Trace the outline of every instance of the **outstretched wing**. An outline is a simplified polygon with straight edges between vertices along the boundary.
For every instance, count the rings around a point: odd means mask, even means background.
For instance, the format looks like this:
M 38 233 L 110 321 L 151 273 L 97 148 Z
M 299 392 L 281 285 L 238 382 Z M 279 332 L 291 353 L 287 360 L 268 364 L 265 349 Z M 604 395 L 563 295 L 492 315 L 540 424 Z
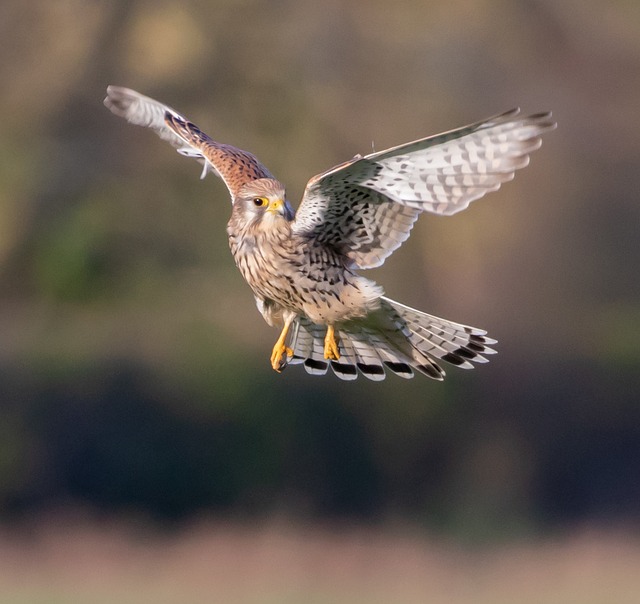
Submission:
M 529 154 L 541 146 L 541 133 L 556 128 L 549 112 L 520 118 L 518 108 L 468 126 L 353 159 L 311 179 L 307 185 L 294 225 L 296 232 L 312 237 L 325 244 L 334 246 L 351 259 L 356 267 L 363 269 L 377 267 L 407 239 L 414 222 L 423 210 L 442 215 L 450 215 L 465 209 L 471 202 L 500 187 L 502 183 L 512 179 L 516 170 L 525 167 L 529 161 Z
M 147 127 L 155 131 L 161 139 L 168 141 L 183 155 L 197 159 L 203 166 L 202 179 L 211 171 L 224 180 L 233 198 L 240 187 L 248 181 L 263 178 L 272 178 L 271 174 L 252 154 L 229 145 L 216 142 L 183 116 L 168 106 L 128 88 L 113 86 L 108 86 L 104 104 L 115 114 L 133 124 Z

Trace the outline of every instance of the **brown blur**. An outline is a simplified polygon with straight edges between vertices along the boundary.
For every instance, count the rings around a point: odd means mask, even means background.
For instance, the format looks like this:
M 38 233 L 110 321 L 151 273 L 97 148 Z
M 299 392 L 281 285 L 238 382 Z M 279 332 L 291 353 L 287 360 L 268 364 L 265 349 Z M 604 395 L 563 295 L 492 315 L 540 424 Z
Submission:
M 619 547 L 638 563 L 638 547 L 606 529 L 636 527 L 640 518 L 640 202 L 640 5 L 631 1 L 526 0 L 274 1 L 3 0 L 0 10 L 0 513 L 10 546 L 0 548 L 0 581 L 18 601 L 45 601 L 46 583 L 27 596 L 2 574 L 30 551 L 43 556 L 32 572 L 57 572 L 47 552 L 75 538 L 96 548 L 143 547 L 142 556 L 166 555 L 148 564 L 158 570 L 183 546 L 192 553 L 237 537 L 236 551 L 263 552 L 250 536 L 279 548 L 307 546 L 291 576 L 292 591 L 273 589 L 269 600 L 228 587 L 224 602 L 378 602 L 421 602 L 432 584 L 416 570 L 403 597 L 381 588 L 367 593 L 366 559 L 381 577 L 401 560 L 418 569 L 442 565 L 441 602 L 624 602 L 628 568 L 598 564 Z M 470 373 L 451 368 L 443 385 L 418 377 L 408 383 L 390 375 L 383 384 L 310 377 L 298 366 L 276 375 L 267 362 L 276 333 L 264 323 L 228 252 L 225 227 L 231 209 L 225 187 L 213 177 L 199 181 L 200 167 L 152 135 L 111 115 L 102 103 L 108 83 L 130 87 L 175 107 L 216 139 L 253 151 L 287 187 L 295 207 L 308 178 L 348 158 L 463 125 L 519 105 L 525 113 L 552 110 L 558 126 L 515 179 L 453 218 L 422 216 L 407 244 L 373 274 L 391 297 L 434 314 L 486 329 L 498 342 L 499 355 Z M 526 555 L 544 585 L 554 570 L 548 559 L 584 561 L 554 593 L 532 592 L 529 600 L 499 581 L 503 557 L 465 559 L 466 546 L 535 541 Z M 342 591 L 322 590 L 334 571 L 314 571 L 345 546 L 364 565 Z M 594 566 L 622 590 L 617 598 L 587 600 L 579 576 Z M 119 600 L 134 576 L 122 572 L 117 592 L 104 587 L 104 602 Z M 97 517 L 124 523 L 111 546 Z M 155 530 L 185 530 L 184 542 L 162 540 Z M 213 541 L 192 545 L 195 518 Z M 547 540 L 577 529 L 579 535 L 553 548 Z M 455 591 L 458 555 L 468 581 Z M 448 539 L 466 544 L 440 558 Z M 69 594 L 61 588 L 59 602 L 89 601 Z M 51 528 L 59 522 L 76 527 L 71 533 Z M 166 602 L 145 591 L 138 601 Z M 487 590 L 473 600 L 475 580 Z M 247 581 L 263 562 L 257 553 Z M 406 526 L 421 537 L 404 539 Z

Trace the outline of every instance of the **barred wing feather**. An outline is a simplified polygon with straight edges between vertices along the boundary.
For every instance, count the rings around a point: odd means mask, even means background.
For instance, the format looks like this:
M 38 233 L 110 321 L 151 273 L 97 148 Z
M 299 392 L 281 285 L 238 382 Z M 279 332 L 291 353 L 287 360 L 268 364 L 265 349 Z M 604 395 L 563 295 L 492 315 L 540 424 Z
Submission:
M 295 230 L 341 250 L 352 260 L 354 267 L 364 269 L 378 266 L 407 239 L 414 222 L 422 211 L 450 215 L 465 209 L 471 202 L 500 187 L 502 183 L 512 179 L 516 170 L 528 165 L 529 154 L 540 147 L 542 133 L 556 127 L 549 112 L 522 117 L 516 109 L 475 124 L 353 159 L 311 179 L 307 185 L 294 225 Z
M 150 128 L 163 140 L 167 141 L 183 155 L 194 158 L 204 165 L 201 178 L 204 178 L 209 171 L 216 172 L 214 167 L 207 161 L 203 154 L 190 145 L 171 128 L 166 124 L 165 117 L 166 113 L 187 122 L 186 118 L 170 107 L 153 99 L 128 88 L 111 85 L 107 87 L 107 95 L 104 101 L 105 106 L 113 113 L 125 119 L 131 124 Z

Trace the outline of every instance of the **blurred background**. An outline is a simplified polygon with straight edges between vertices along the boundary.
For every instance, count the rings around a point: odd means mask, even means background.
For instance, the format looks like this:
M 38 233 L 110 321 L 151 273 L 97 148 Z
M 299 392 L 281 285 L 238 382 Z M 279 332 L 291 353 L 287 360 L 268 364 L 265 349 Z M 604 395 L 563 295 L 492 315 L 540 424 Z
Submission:
M 640 4 L 633 1 L 553 0 L 237 1 L 4 0 L 0 9 L 0 546 L 0 589 L 8 602 L 454 602 L 636 602 L 640 589 L 640 318 L 638 265 L 640 261 Z M 254 152 L 287 187 L 295 206 L 309 177 L 353 156 L 447 130 L 520 105 L 526 113 L 552 109 L 559 125 L 515 180 L 453 218 L 422 217 L 409 241 L 372 275 L 394 299 L 437 315 L 487 329 L 499 342 L 499 355 L 471 373 L 450 368 L 446 382 L 390 377 L 383 383 L 314 378 L 295 366 L 278 376 L 267 362 L 276 333 L 264 323 L 228 252 L 225 227 L 231 210 L 225 185 L 213 177 L 199 181 L 200 167 L 146 131 L 111 115 L 102 103 L 108 83 L 131 87 L 175 107 L 215 138 Z

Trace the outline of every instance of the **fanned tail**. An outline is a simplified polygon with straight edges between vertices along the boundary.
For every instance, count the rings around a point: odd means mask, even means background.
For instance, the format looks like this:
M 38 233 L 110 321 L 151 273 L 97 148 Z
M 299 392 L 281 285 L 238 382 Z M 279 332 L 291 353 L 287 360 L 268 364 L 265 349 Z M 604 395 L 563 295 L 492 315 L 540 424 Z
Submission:
M 335 328 L 340 352 L 340 359 L 334 362 L 324 359 L 324 338 L 327 327 L 313 323 L 304 317 L 297 318 L 291 331 L 289 346 L 294 352 L 287 361 L 292 364 L 303 364 L 307 372 L 314 375 L 325 375 L 330 367 L 337 376 L 344 380 L 355 380 L 359 373 L 374 381 L 384 380 L 387 369 L 403 378 L 411 378 L 416 371 L 436 380 L 443 380 L 445 373 L 438 361 L 443 361 L 465 369 L 473 368 L 473 363 L 484 363 L 489 360 L 484 356 L 497 352 L 488 346 L 497 342 L 487 336 L 484 330 L 456 323 L 411 308 L 382 296 L 380 308 L 364 318 L 336 324 Z

